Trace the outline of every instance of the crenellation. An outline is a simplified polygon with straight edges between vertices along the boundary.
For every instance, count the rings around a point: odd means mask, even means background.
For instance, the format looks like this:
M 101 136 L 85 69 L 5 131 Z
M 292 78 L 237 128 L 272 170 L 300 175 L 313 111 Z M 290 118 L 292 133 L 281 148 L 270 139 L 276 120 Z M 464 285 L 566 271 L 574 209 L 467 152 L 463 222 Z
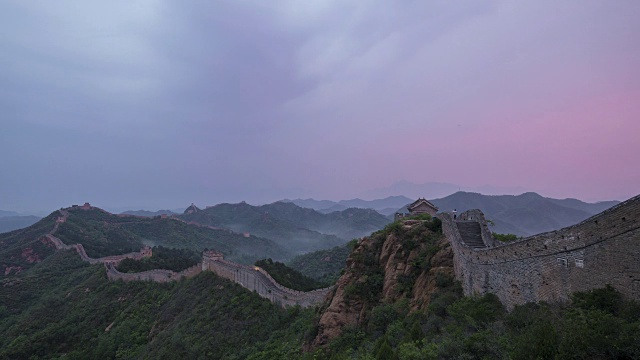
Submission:
M 282 306 L 293 306 L 298 305 L 304 307 L 311 306 L 322 302 L 331 288 L 319 289 L 307 292 L 299 291 L 287 288 L 278 283 L 262 268 L 255 266 L 249 266 L 230 262 L 224 259 L 221 253 L 213 252 L 206 252 L 203 254 L 202 271 L 209 270 L 215 272 L 217 275 L 235 282 L 269 300 Z
M 625 296 L 634 299 L 640 298 L 639 290 L 635 290 L 635 282 L 640 280 L 640 195 L 577 224 L 563 229 L 540 234 L 508 243 L 502 244 L 496 241 L 486 248 L 471 248 L 466 246 L 450 214 L 440 214 L 444 233 L 451 242 L 454 253 L 454 270 L 456 277 L 461 281 L 466 294 L 490 292 L 496 294 L 507 307 L 532 301 L 566 301 L 572 292 L 589 290 L 611 284 Z M 488 245 L 488 231 L 485 231 L 486 222 L 478 209 L 460 215 L 461 220 L 481 222 L 483 242 Z

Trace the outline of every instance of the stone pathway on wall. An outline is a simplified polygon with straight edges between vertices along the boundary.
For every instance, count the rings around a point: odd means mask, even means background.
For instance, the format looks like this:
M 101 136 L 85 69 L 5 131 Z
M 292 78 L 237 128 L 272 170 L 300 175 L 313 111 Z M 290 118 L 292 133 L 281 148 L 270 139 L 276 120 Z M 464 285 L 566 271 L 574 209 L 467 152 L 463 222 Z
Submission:
M 463 213 L 455 220 L 451 214 L 443 213 L 438 215 L 442 222 L 444 234 L 450 241 L 454 255 L 454 267 L 456 278 L 461 282 L 465 295 L 494 293 L 508 309 L 529 302 L 564 302 L 570 300 L 571 294 L 581 291 L 587 291 L 611 285 L 626 298 L 640 301 L 640 211 L 640 194 L 579 223 L 571 226 L 506 243 L 496 242 L 492 237 L 483 214 L 478 210 L 469 210 Z
M 203 252 L 203 258 L 202 269 L 212 271 L 219 276 L 230 280 L 241 285 L 251 291 L 255 291 L 260 296 L 268 299 L 272 302 L 284 306 L 299 306 L 304 307 L 313 306 L 323 302 L 326 296 L 334 287 L 330 287 L 304 292 L 287 288 L 278 283 L 262 268 L 255 266 L 248 266 L 227 261 L 222 258 L 222 254 L 213 251 Z
M 479 224 L 477 221 L 456 221 L 457 228 L 464 243 L 468 246 L 475 249 L 487 248 L 482 239 L 480 222 Z

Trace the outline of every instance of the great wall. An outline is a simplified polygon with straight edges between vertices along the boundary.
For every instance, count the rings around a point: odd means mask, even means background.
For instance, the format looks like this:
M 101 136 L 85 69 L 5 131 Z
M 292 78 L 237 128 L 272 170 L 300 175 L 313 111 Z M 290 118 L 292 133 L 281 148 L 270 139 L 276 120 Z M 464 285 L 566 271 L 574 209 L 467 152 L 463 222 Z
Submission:
M 69 245 L 65 244 L 58 238 L 54 236 L 60 225 L 65 223 L 70 212 L 62 208 L 53 229 L 47 234 L 42 237 L 54 245 L 57 250 L 75 250 L 83 261 L 93 264 L 101 263 L 105 265 L 107 278 L 111 281 L 142 281 L 169 282 L 192 277 L 203 271 L 211 271 L 222 277 L 232 281 L 283 307 L 298 305 L 304 307 L 312 306 L 321 303 L 332 288 L 325 288 L 306 292 L 298 291 L 284 287 L 278 283 L 262 268 L 255 266 L 248 266 L 231 262 L 224 260 L 223 254 L 212 251 L 205 251 L 201 263 L 180 272 L 158 269 L 135 273 L 123 273 L 117 270 L 116 266 L 123 260 L 129 258 L 138 260 L 152 255 L 150 247 L 144 247 L 138 252 L 99 258 L 92 258 L 88 256 L 82 244 L 75 244 Z M 87 203 L 85 205 L 76 207 L 85 210 L 95 209 Z
M 450 213 L 441 213 L 437 216 L 442 220 L 444 233 L 451 243 L 454 254 L 454 268 L 457 280 L 461 281 L 465 294 L 494 293 L 508 309 L 517 304 L 542 301 L 551 302 L 567 301 L 572 293 L 611 285 L 628 298 L 640 300 L 640 199 L 639 195 L 575 225 L 558 230 L 532 236 L 509 243 L 501 243 L 493 239 L 483 214 L 478 210 L 463 212 L 456 220 Z
M 219 276 L 223 277 L 235 282 L 252 291 L 256 291 L 261 296 L 266 298 L 275 303 L 285 306 L 299 305 L 305 307 L 321 303 L 332 287 L 324 288 L 306 292 L 297 291 L 285 287 L 276 282 L 264 269 L 256 266 L 248 266 L 234 263 L 224 260 L 222 254 L 212 251 L 208 251 L 203 254 L 202 271 L 210 270 L 214 272 Z
M 456 217 L 446 212 L 435 215 L 442 221 L 444 234 L 452 244 L 455 276 L 462 284 L 465 295 L 494 293 L 507 308 L 530 302 L 552 302 L 567 301 L 572 293 L 611 285 L 628 298 L 640 300 L 640 199 L 639 195 L 575 225 L 558 230 L 532 236 L 503 244 L 493 238 L 484 214 L 478 210 L 469 210 Z M 222 254 L 211 251 L 203 253 L 202 263 L 179 273 L 167 270 L 154 270 L 138 273 L 121 273 L 116 268 L 117 264 L 125 258 L 139 259 L 150 255 L 150 249 L 143 249 L 139 252 L 93 259 L 89 257 L 81 244 L 66 245 L 54 235 L 60 225 L 64 223 L 69 215 L 67 210 L 62 209 L 54 227 L 45 237 L 58 249 L 75 250 L 83 260 L 91 264 L 104 263 L 109 280 L 166 282 L 194 276 L 203 271 L 211 271 L 244 287 L 275 303 L 285 306 L 293 305 L 308 306 L 321 303 L 331 288 L 302 292 L 286 288 L 279 284 L 265 271 L 259 267 L 237 264 L 224 260 Z M 81 209 L 91 209 L 90 205 L 86 204 Z

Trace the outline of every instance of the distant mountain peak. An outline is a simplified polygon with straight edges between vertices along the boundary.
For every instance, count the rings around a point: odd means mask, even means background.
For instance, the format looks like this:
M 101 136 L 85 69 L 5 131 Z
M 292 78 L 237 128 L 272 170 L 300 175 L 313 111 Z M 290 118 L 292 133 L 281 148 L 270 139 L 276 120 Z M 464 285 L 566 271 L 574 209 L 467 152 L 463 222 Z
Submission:
M 526 198 L 543 198 L 542 196 L 535 192 L 525 192 L 518 196 L 520 196 Z
M 190 206 L 185 209 L 184 214 L 190 214 L 195 213 L 201 211 L 193 202 Z

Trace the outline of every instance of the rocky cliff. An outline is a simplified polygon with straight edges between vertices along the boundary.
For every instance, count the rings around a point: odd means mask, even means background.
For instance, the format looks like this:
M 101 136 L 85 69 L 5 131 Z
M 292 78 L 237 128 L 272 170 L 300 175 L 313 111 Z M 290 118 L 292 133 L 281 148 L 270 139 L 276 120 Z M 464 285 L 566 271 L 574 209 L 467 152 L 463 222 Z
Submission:
M 346 267 L 335 288 L 327 297 L 319 319 L 317 337 L 309 344 L 313 347 L 326 345 L 329 340 L 339 335 L 346 326 L 366 325 L 372 308 L 380 304 L 390 304 L 407 298 L 411 312 L 424 309 L 428 306 L 432 295 L 438 288 L 439 284 L 448 282 L 453 276 L 453 254 L 449 243 L 443 235 L 440 221 L 436 219 L 426 221 L 412 220 L 396 222 L 360 241 L 347 260 Z

